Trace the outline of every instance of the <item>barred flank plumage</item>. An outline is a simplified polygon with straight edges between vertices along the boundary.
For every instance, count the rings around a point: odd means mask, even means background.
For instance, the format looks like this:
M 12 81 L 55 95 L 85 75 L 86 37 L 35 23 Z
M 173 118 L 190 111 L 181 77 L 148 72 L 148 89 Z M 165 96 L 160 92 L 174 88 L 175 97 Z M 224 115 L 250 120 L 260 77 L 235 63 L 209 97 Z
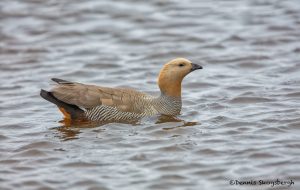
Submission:
M 180 113 L 182 104 L 181 101 L 181 83 L 184 77 L 191 72 L 202 67 L 192 63 L 188 60 L 183 58 L 177 58 L 164 65 L 160 72 L 158 79 L 158 85 L 162 94 L 157 97 L 152 96 L 132 89 L 112 88 L 84 84 L 66 81 L 61 79 L 51 79 L 58 84 L 49 92 L 42 90 L 40 95 L 47 100 L 57 105 L 66 118 L 73 120 L 74 119 L 85 119 L 95 121 L 108 121 L 133 120 L 157 114 L 172 115 L 176 115 Z
M 143 109 L 143 111 L 139 113 L 121 111 L 115 107 L 103 105 L 95 107 L 88 109 L 86 109 L 85 114 L 88 119 L 92 121 L 98 121 L 121 120 L 130 120 L 139 119 L 146 116 L 149 116 L 157 114 L 162 113 L 166 115 L 176 115 L 180 113 L 181 107 L 181 100 L 179 99 L 165 96 L 161 96 L 157 98 L 149 96 L 149 97 L 136 98 L 137 101 L 134 103 L 137 105 L 142 105 Z

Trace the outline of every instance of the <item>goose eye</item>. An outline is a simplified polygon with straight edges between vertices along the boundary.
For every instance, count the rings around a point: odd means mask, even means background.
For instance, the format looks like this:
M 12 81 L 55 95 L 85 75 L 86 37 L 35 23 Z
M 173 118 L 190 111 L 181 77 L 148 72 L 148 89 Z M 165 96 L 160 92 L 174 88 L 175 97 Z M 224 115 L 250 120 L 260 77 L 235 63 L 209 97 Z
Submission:
M 181 64 L 178 65 L 181 67 L 183 67 L 185 65 L 181 63 Z

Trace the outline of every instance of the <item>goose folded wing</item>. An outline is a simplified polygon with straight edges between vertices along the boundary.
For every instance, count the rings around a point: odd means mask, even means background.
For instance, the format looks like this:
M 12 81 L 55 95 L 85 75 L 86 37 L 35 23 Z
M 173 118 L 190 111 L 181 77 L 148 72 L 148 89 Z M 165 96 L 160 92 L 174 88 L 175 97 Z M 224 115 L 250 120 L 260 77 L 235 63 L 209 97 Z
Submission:
M 131 89 L 111 88 L 103 87 L 92 85 L 87 85 L 79 83 L 74 83 L 68 82 L 70 83 L 63 83 L 56 85 L 52 91 L 53 95 L 58 99 L 69 104 L 75 105 L 83 108 L 88 109 L 96 107 L 101 105 L 110 106 L 114 107 L 121 111 L 125 112 L 140 113 L 143 111 L 135 106 L 137 101 L 142 98 L 145 94 Z

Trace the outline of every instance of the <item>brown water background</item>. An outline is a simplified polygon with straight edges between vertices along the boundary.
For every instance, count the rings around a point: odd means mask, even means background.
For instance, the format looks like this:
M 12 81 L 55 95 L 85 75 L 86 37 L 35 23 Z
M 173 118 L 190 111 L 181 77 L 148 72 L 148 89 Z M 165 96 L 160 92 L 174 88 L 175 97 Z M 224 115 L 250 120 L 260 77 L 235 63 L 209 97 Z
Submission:
M 300 189 L 300 2 L 296 0 L 154 0 L 150 1 L 76 0 L 1 0 L 0 5 L 0 190 L 17 189 L 124 189 L 128 190 L 143 189 L 214 190 L 239 189 Z M 38 96 L 40 88 L 50 89 L 49 79 L 53 77 L 105 86 L 128 86 L 147 92 L 157 92 L 156 78 L 162 64 L 176 57 L 184 57 L 203 65 L 204 69 L 190 74 L 183 82 L 183 110 L 179 118 L 183 122 L 162 122 L 160 117 L 146 118 L 136 125 L 114 123 L 92 128 L 69 128 L 58 122 L 63 118 L 55 107 Z M 288 188 L 284 186 L 230 185 L 229 180 L 293 180 L 296 184 Z

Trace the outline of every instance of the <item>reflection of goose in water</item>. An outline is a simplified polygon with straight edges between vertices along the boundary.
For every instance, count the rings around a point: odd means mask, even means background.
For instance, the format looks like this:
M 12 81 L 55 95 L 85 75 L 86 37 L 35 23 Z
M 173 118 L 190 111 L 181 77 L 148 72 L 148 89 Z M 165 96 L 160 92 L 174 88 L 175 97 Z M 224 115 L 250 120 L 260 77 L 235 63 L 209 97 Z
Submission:
M 78 139 L 80 134 L 86 129 L 90 129 L 95 128 L 94 132 L 95 132 L 101 136 L 101 133 L 105 131 L 105 125 L 115 121 L 105 121 L 89 122 L 91 121 L 84 122 L 80 122 L 72 121 L 64 119 L 60 121 L 61 126 L 52 128 L 55 134 L 55 136 L 59 138 L 64 141 L 73 140 Z M 174 116 L 160 115 L 157 116 L 149 117 L 144 120 L 134 121 L 133 120 L 129 122 L 124 121 L 120 121 L 120 123 L 127 124 L 134 126 L 144 126 L 147 125 L 147 127 L 142 130 L 150 131 L 155 129 L 161 131 L 168 131 L 175 130 L 186 127 L 194 126 L 200 124 L 199 122 L 189 121 L 185 121 Z M 112 127 L 117 127 L 114 124 Z M 153 125 L 154 122 L 157 125 Z M 150 126 L 146 124 L 151 124 Z M 100 127 L 103 126 L 104 128 Z M 111 129 L 111 125 L 110 128 Z
M 177 58 L 165 64 L 161 70 L 158 77 L 158 85 L 162 94 L 157 97 L 130 89 L 114 88 L 110 88 L 71 82 L 59 79 L 51 79 L 57 83 L 57 84 L 52 91 L 48 92 L 44 90 L 41 90 L 41 96 L 47 100 L 57 105 L 62 113 L 64 114 L 66 120 L 75 121 L 73 120 L 86 121 L 125 121 L 136 120 L 146 116 L 150 116 L 158 114 L 173 116 L 180 114 L 182 104 L 181 99 L 181 84 L 184 77 L 193 71 L 198 69 L 202 69 L 202 67 L 184 58 Z

